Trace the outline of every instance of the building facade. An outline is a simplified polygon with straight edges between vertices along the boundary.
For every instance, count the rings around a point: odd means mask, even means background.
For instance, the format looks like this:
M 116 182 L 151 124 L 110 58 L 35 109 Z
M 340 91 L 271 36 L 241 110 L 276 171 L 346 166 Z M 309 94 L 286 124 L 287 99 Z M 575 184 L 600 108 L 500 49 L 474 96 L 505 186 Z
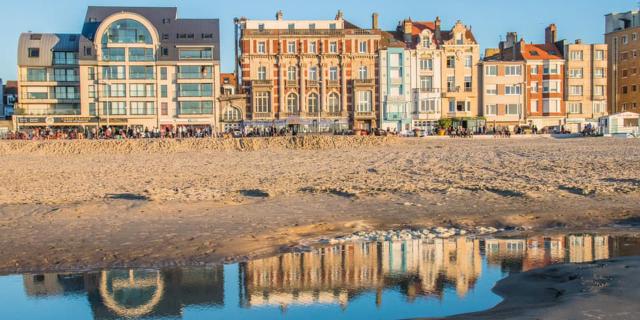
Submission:
M 207 127 L 217 131 L 218 121 L 215 112 L 220 94 L 219 23 L 217 19 L 179 19 L 175 8 L 88 7 L 82 32 L 78 34 L 52 34 L 30 33 L 22 34 L 19 41 L 18 62 L 19 90 L 22 97 L 14 119 L 18 127 L 95 127 L 99 126 L 148 128 Z
M 566 116 L 566 127 L 573 132 L 581 132 L 587 124 L 597 125 L 598 118 L 607 114 L 607 44 L 585 44 L 576 39 L 575 43 L 565 45 L 564 51 L 565 57 L 565 95 L 567 115 Z
M 372 29 L 362 29 L 346 21 L 340 11 L 333 20 L 284 20 L 282 12 L 278 12 L 275 20 L 261 20 L 237 19 L 241 87 L 249 94 L 247 126 L 287 128 L 295 132 L 332 131 L 351 128 L 369 130 L 377 127 L 378 102 L 377 95 L 378 52 L 381 33 L 377 28 L 377 15 L 373 15 Z
M 411 85 L 412 67 L 412 55 L 410 50 L 406 50 L 401 42 L 398 47 L 389 47 L 380 50 L 380 72 L 379 76 L 380 88 L 380 125 L 381 129 L 396 132 L 408 131 L 412 129 L 412 121 L 413 109 Z
M 607 71 L 608 109 L 609 113 L 630 112 L 640 112 L 640 72 L 639 68 L 640 64 L 640 40 L 637 38 L 640 33 L 640 10 L 636 10 L 623 13 L 612 13 L 605 16 L 605 41 L 608 48 Z
M 501 42 L 498 50 L 488 52 L 481 63 L 480 72 L 480 81 L 481 85 L 480 114 L 485 118 L 487 129 L 492 130 L 500 130 L 507 129 L 511 131 L 517 126 L 525 123 L 525 116 L 524 107 L 526 103 L 526 86 L 525 63 L 520 50 L 521 45 L 516 32 L 507 33 L 506 41 Z

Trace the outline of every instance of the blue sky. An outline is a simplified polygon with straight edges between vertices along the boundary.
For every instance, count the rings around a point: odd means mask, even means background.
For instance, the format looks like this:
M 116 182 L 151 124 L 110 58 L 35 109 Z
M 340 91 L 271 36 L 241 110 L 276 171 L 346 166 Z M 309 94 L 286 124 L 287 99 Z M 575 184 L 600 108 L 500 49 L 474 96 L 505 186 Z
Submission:
M 221 22 L 222 72 L 230 72 L 233 68 L 233 18 L 241 16 L 256 19 L 272 19 L 279 8 L 284 11 L 285 19 L 332 19 L 339 8 L 345 12 L 345 18 L 358 25 L 370 26 L 372 12 L 380 12 L 380 27 L 389 30 L 394 29 L 400 19 L 410 17 L 414 20 L 433 20 L 437 15 L 441 17 L 444 27 L 449 28 L 457 19 L 473 27 L 473 31 L 482 48 L 494 47 L 507 31 L 516 31 L 528 41 L 541 42 L 544 38 L 544 27 L 550 23 L 557 23 L 560 37 L 569 40 L 582 39 L 586 42 L 603 42 L 604 15 L 611 12 L 622 12 L 637 8 L 637 1 L 631 0 L 538 0 L 532 1 L 474 0 L 323 0 L 316 1 L 298 0 L 70 0 L 20 0 L 3 2 L 2 17 L 0 25 L 0 78 L 7 80 L 16 78 L 16 56 L 18 35 L 22 32 L 78 33 L 81 29 L 87 5 L 140 6 L 177 6 L 179 17 L 188 18 L 219 18 Z

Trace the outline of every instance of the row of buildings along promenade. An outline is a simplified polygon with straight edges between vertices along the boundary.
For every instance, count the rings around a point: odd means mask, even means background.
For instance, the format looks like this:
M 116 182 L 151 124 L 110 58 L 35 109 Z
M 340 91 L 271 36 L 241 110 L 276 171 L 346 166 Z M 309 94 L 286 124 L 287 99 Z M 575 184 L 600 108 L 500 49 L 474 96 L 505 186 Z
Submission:
M 81 32 L 76 34 L 26 33 L 20 35 L 18 53 L 18 101 L 14 109 L 14 127 L 24 130 L 40 127 L 71 128 L 122 127 L 175 129 L 179 127 L 206 128 L 219 132 L 235 129 L 273 128 L 304 132 L 382 129 L 400 131 L 418 129 L 430 131 L 437 127 L 462 127 L 473 130 L 521 126 L 562 127 L 575 132 L 607 113 L 638 111 L 639 79 L 638 61 L 640 20 L 638 11 L 606 15 L 606 43 L 598 44 L 559 40 L 557 26 L 551 23 L 544 31 L 545 43 L 529 43 L 515 32 L 508 32 L 503 40 L 482 52 L 471 27 L 458 22 L 401 20 L 393 31 L 380 30 L 378 14 L 373 13 L 370 26 L 361 27 L 349 22 L 340 10 L 332 20 L 287 20 L 280 10 L 274 20 L 235 19 L 235 73 L 221 74 L 219 19 L 183 19 L 178 17 L 177 8 L 135 7 L 93 7 L 88 8 Z

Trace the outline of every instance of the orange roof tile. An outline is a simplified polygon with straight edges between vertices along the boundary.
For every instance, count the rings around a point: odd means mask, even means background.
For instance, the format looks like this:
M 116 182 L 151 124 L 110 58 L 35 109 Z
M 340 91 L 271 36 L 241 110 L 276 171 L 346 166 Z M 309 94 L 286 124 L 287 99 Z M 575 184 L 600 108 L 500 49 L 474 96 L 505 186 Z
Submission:
M 561 53 L 555 45 L 551 44 L 525 44 L 522 48 L 521 52 L 524 59 L 529 60 L 562 60 L 564 59 Z

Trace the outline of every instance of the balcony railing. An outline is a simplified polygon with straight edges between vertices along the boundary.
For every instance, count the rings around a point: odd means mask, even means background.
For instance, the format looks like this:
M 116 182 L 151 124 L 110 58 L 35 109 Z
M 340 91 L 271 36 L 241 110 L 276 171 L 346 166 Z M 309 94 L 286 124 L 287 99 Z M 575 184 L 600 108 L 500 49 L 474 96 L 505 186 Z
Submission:
M 298 117 L 302 114 L 301 113 L 300 111 L 287 111 L 282 113 L 282 115 L 285 117 Z
M 341 85 L 339 80 L 328 80 L 327 83 L 328 87 L 340 87 Z
M 16 108 L 14 112 L 15 115 L 37 115 L 41 116 L 50 115 L 80 115 L 81 111 L 79 107 L 77 108 L 62 108 L 64 109 L 58 108 Z
M 355 79 L 354 82 L 355 85 L 358 86 L 370 86 L 374 85 L 374 80 L 372 79 Z
M 323 112 L 322 115 L 326 117 L 346 117 L 347 115 L 346 113 L 342 112 Z
M 286 84 L 285 82 L 286 87 L 297 87 L 298 85 L 298 80 L 286 80 Z
M 260 80 L 252 80 L 252 86 L 272 86 L 273 84 L 272 80 L 264 79 Z
M 384 114 L 385 121 L 386 120 L 400 120 L 408 118 L 408 115 L 403 112 L 388 112 Z
M 448 86 L 447 88 L 447 92 L 451 92 L 456 93 L 454 92 L 459 92 L 461 91 L 461 87 L 459 86 L 453 86 L 455 87 Z
M 306 86 L 309 87 L 319 87 L 320 83 L 319 81 L 315 80 L 307 80 L 306 82 Z
M 355 112 L 355 117 L 358 118 L 374 118 L 375 116 L 375 112 L 371 111 L 359 111 Z
M 422 93 L 436 93 L 440 92 L 440 88 L 426 87 L 425 88 L 421 88 L 418 90 Z
M 180 79 L 211 79 L 213 75 L 210 73 L 199 73 L 201 72 L 193 73 L 189 73 L 183 72 L 181 73 L 177 73 L 177 78 Z
M 274 117 L 272 112 L 255 112 L 252 114 L 252 118 L 255 119 L 271 119 Z
M 473 90 L 473 88 L 471 87 L 465 87 L 464 90 L 464 92 L 472 92 Z

